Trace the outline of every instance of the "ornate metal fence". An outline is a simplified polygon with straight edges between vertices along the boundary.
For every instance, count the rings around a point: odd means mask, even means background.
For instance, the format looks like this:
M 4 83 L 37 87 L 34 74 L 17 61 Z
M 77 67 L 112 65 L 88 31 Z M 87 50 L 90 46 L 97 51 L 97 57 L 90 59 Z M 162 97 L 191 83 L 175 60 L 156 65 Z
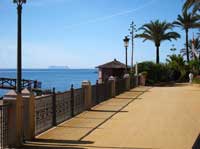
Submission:
M 84 100 L 83 96 L 84 92 L 83 94 L 83 89 L 81 88 L 79 89 L 74 89 L 74 115 L 76 115 L 84 111 Z
M 35 113 L 36 117 L 35 134 L 37 135 L 43 132 L 52 127 L 57 125 L 66 120 L 84 111 L 85 110 L 84 95 L 84 90 L 81 88 L 77 89 L 73 89 L 73 85 L 72 84 L 71 90 L 63 93 L 55 93 L 55 88 L 51 95 L 45 96 L 37 97 L 35 101 Z M 112 86 L 112 82 L 108 82 L 110 81 L 100 84 L 93 85 L 91 86 L 92 92 L 92 106 L 94 106 L 106 100 L 111 98 Z M 119 79 L 121 80 L 116 80 L 115 88 L 116 92 L 116 96 L 124 92 L 126 87 L 126 84 L 125 79 Z M 132 79 L 131 77 L 131 88 L 135 87 L 135 83 L 136 79 L 134 76 Z
M 132 88 L 136 87 L 136 78 L 137 80 L 136 76 L 132 76 L 134 77 L 130 77 L 130 87 Z
M 116 91 L 116 95 L 118 95 L 124 92 L 125 90 L 125 79 L 119 79 L 117 80 L 116 81 L 115 87 Z
M 92 85 L 91 87 L 92 91 L 92 106 L 96 106 L 94 105 L 98 104 L 97 99 L 97 86 L 96 85 Z
M 102 84 L 98 84 L 98 89 L 97 87 L 98 95 L 98 103 L 99 103 L 105 100 L 105 85 L 103 82 Z
M 104 92 L 105 96 L 105 100 L 112 98 L 111 97 L 111 82 L 109 81 L 105 83 L 105 88 Z
M 53 126 L 53 97 L 52 95 L 48 95 L 50 96 L 38 97 L 35 101 L 35 114 L 36 118 L 35 133 L 36 135 L 45 131 Z
M 10 105 L 0 105 L 0 146 L 1 148 L 5 148 L 7 147 L 8 133 L 8 106 Z
M 57 94 L 56 95 L 56 123 L 58 124 L 70 118 L 71 116 L 71 91 L 68 91 L 63 93 Z
M 92 89 L 93 87 L 92 92 L 96 92 L 94 93 L 92 93 L 92 99 L 95 100 L 94 98 L 96 98 L 96 103 L 99 103 L 108 99 L 111 98 L 111 82 L 107 81 L 109 82 L 101 83 L 103 84 L 98 84 L 92 87 Z

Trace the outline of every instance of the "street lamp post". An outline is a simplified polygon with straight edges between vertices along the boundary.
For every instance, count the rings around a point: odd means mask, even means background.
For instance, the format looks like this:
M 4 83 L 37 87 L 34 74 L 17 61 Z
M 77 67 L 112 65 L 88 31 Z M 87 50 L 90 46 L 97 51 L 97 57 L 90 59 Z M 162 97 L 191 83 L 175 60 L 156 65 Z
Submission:
M 125 36 L 124 40 L 123 38 L 125 48 L 125 52 L 126 66 L 126 70 L 125 70 L 127 74 L 127 51 L 129 43 L 130 38 L 129 40 L 128 36 Z
M 22 44 L 21 29 L 21 22 L 22 10 L 22 6 L 25 2 L 26 4 L 26 0 L 13 0 L 14 3 L 17 4 L 18 21 L 17 41 L 17 86 L 16 86 L 17 88 L 16 89 L 18 93 L 20 93 L 22 88 L 21 86 L 22 74 L 22 46 L 21 42 Z
M 132 20 L 132 24 L 131 22 L 130 27 L 129 29 L 131 37 L 132 45 L 131 58 L 131 72 L 133 72 L 133 63 L 134 49 L 134 41 L 136 29 L 136 26 Z

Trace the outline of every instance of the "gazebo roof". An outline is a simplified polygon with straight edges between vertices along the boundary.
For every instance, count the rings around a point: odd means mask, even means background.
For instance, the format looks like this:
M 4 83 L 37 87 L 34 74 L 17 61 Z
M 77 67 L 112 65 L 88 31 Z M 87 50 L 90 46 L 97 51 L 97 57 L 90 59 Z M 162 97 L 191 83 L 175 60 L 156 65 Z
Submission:
M 115 58 L 114 61 L 109 62 L 102 65 L 97 66 L 96 68 L 100 68 L 113 69 L 125 69 L 126 67 L 126 65 L 122 63 L 121 62 L 116 60 Z

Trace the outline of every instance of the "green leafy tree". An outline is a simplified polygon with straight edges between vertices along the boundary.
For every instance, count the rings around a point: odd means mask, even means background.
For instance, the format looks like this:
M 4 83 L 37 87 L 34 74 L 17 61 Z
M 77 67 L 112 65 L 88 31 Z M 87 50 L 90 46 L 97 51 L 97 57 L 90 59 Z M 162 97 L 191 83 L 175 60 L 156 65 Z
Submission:
M 191 61 L 190 60 L 189 67 L 191 73 L 192 71 L 195 75 L 199 75 L 200 73 L 200 60 L 196 59 Z
M 178 55 L 172 54 L 174 55 L 169 55 L 167 59 L 166 60 L 169 67 L 170 70 L 171 68 L 171 75 L 173 78 L 175 80 L 182 81 L 186 74 L 185 66 L 185 62 L 183 58 L 180 54 Z
M 143 31 L 143 33 L 139 34 L 136 35 L 136 38 L 143 38 L 144 40 L 143 42 L 147 40 L 151 41 L 155 44 L 156 48 L 156 63 L 159 64 L 159 49 L 162 42 L 167 40 L 172 41 L 170 40 L 180 38 L 180 35 L 176 32 L 170 31 L 168 31 L 173 29 L 173 25 L 170 23 L 165 22 L 161 22 L 158 20 L 154 21 L 150 21 L 152 22 L 145 24 L 140 28 L 138 29 Z
M 177 20 L 172 23 L 178 27 L 180 27 L 184 30 L 185 30 L 186 37 L 185 41 L 186 41 L 185 45 L 186 44 L 187 62 L 191 61 L 190 60 L 189 55 L 189 42 L 188 44 L 189 40 L 188 42 L 189 38 L 188 33 L 189 33 L 189 29 L 193 28 L 197 28 L 200 27 L 200 25 L 199 21 L 200 17 L 199 16 L 195 16 L 190 13 L 186 12 L 188 11 L 184 11 L 183 10 L 182 15 L 178 15 Z

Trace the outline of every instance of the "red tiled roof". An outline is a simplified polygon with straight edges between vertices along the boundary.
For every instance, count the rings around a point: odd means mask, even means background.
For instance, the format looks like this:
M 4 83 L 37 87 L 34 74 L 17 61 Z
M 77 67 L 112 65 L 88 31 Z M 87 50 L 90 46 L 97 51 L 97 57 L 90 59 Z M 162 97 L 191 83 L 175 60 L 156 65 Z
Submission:
M 125 69 L 126 67 L 126 65 L 122 63 L 121 62 L 116 60 L 115 58 L 114 61 L 109 62 L 102 65 L 97 66 L 96 68 L 110 68 L 121 69 Z

